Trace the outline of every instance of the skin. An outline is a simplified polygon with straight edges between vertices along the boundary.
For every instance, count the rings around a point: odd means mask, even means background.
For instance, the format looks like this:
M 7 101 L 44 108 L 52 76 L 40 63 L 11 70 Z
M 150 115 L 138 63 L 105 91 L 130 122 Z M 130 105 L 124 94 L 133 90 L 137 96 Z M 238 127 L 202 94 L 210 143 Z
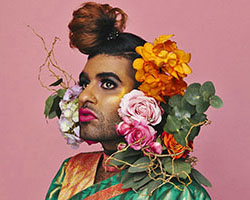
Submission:
M 113 56 L 101 54 L 89 59 L 80 76 L 80 84 L 83 88 L 83 90 L 79 97 L 79 108 L 84 107 L 89 108 L 98 118 L 87 122 L 80 122 L 80 130 L 81 138 L 88 140 L 96 141 L 101 143 L 106 154 L 110 154 L 117 150 L 117 145 L 124 139 L 118 135 L 115 129 L 115 125 L 122 121 L 118 114 L 119 103 L 124 95 L 132 90 L 135 86 L 135 80 L 134 78 L 135 72 L 132 67 L 130 61 L 123 57 Z

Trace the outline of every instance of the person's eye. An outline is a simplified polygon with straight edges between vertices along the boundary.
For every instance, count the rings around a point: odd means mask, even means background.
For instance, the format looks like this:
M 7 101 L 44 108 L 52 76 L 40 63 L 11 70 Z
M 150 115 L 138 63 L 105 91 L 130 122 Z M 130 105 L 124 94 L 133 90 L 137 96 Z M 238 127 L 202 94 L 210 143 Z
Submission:
M 117 86 L 117 84 L 113 81 L 109 79 L 104 79 L 100 81 L 100 86 L 104 89 L 110 90 L 116 88 Z
M 79 86 L 81 86 L 83 90 L 88 86 L 89 82 L 83 81 L 79 81 Z

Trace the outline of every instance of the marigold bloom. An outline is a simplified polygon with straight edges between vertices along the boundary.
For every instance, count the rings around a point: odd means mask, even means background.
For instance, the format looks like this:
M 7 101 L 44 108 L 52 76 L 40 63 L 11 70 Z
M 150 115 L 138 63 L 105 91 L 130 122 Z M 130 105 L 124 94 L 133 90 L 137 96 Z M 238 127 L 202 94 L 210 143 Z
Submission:
M 167 148 L 168 153 L 171 154 L 177 154 L 179 155 L 174 156 L 170 156 L 173 158 L 178 159 L 182 157 L 183 158 L 184 158 L 188 155 L 189 151 L 188 149 L 187 151 L 187 147 L 183 146 L 176 142 L 176 140 L 174 138 L 173 134 L 169 134 L 165 132 L 164 131 L 162 135 L 164 143 Z M 191 141 L 189 141 L 188 145 L 192 150 L 193 148 L 193 142 Z M 180 154 L 178 154 L 179 152 Z
M 190 62 L 191 55 L 182 50 L 177 49 L 176 42 L 168 40 L 174 35 L 163 35 L 155 39 L 154 44 L 149 43 L 145 43 L 144 46 L 138 46 L 135 51 L 143 57 L 134 60 L 133 64 L 133 68 L 137 70 L 135 77 L 137 81 L 142 82 L 139 88 L 142 91 L 148 96 L 151 96 L 157 99 L 157 100 L 165 102 L 164 99 L 165 96 L 172 96 L 178 94 L 183 95 L 187 85 L 182 79 L 192 72 L 187 63 Z

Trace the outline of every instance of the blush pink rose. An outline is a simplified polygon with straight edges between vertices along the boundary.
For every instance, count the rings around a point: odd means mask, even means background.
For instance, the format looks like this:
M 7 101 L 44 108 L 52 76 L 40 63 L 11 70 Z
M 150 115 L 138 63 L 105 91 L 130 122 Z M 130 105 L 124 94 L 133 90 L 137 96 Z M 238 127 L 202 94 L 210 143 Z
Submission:
M 154 141 L 156 137 L 156 132 L 153 127 L 149 126 L 145 121 L 139 122 L 135 120 L 126 120 L 122 122 L 117 126 L 116 127 L 117 132 L 121 135 L 125 136 L 125 140 L 126 140 L 128 144 L 132 144 L 133 145 L 129 146 L 135 150 L 139 150 L 143 147 L 146 146 Z
M 162 119 L 162 114 L 163 109 L 162 109 L 154 98 L 145 96 L 145 95 L 142 91 L 136 90 L 132 90 L 131 92 L 125 95 L 122 99 L 120 103 L 120 107 L 118 110 L 119 114 L 122 118 L 125 117 L 131 118 L 134 120 L 141 121 L 145 121 L 149 124 L 154 125 L 152 126 L 159 124 Z
M 162 154 L 163 149 L 162 145 L 158 142 L 153 142 L 149 144 L 150 150 L 152 152 L 156 154 Z

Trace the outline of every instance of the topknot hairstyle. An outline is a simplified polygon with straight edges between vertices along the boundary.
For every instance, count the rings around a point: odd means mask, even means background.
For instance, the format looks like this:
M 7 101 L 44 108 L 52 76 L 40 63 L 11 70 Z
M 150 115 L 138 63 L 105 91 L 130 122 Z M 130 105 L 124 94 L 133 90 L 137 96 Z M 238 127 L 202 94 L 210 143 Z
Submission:
M 69 36 L 70 40 L 70 45 L 72 48 L 74 47 L 84 54 L 89 55 L 89 58 L 93 57 L 99 54 L 104 54 L 118 56 L 122 56 L 132 61 L 139 56 L 135 51 L 136 46 L 142 46 L 146 41 L 139 37 L 133 34 L 123 32 L 126 26 L 127 15 L 124 11 L 119 8 L 113 8 L 107 4 L 101 4 L 92 2 L 85 3 L 78 9 L 73 12 L 73 18 L 68 26 L 70 30 Z

